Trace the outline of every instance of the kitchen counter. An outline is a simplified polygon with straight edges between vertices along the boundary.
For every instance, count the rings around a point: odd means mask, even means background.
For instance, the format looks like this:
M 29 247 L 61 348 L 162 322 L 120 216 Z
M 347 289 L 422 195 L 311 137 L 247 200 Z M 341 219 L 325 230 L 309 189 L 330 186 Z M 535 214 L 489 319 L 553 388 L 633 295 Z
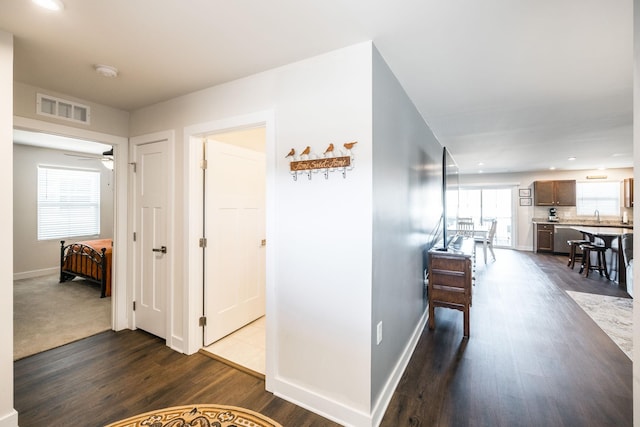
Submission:
M 626 228 L 633 229 L 633 223 L 624 224 L 620 221 L 603 220 L 599 222 L 592 220 L 569 219 L 556 221 L 550 221 L 546 218 L 533 218 L 531 223 L 538 224 L 560 225 L 565 226 L 577 226 L 600 227 L 605 227 Z

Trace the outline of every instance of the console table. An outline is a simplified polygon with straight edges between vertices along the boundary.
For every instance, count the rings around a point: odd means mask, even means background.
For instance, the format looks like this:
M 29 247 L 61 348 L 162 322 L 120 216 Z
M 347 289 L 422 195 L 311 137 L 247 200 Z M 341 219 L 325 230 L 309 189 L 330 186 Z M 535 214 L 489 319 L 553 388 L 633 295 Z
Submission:
M 470 318 L 469 313 L 472 300 L 472 289 L 473 277 L 472 272 L 474 248 L 475 243 L 472 238 L 465 238 L 458 247 L 451 246 L 445 251 L 436 249 L 429 251 L 428 276 L 429 317 L 428 322 L 429 329 L 435 329 L 435 307 L 444 307 L 463 311 L 464 337 L 468 338 L 470 334 Z

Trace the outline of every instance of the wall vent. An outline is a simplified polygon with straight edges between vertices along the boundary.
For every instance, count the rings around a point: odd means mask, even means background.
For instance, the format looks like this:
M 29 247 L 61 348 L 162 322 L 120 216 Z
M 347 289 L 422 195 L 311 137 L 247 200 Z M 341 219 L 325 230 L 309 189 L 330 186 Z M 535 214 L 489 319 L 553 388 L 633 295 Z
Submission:
M 89 124 L 90 122 L 90 108 L 85 105 L 55 97 L 38 93 L 36 110 L 37 114 L 61 119 L 71 121 L 76 123 Z

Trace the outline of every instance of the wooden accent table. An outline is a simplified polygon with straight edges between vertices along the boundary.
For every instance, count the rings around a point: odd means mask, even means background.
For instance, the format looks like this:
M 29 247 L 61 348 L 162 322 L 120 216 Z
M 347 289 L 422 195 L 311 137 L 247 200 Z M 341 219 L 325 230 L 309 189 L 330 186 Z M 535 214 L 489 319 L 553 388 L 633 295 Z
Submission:
M 473 238 L 465 238 L 459 248 L 451 247 L 446 251 L 433 250 L 429 251 L 428 286 L 429 312 L 428 326 L 430 330 L 435 328 L 435 307 L 444 307 L 463 311 L 464 331 L 464 337 L 470 337 L 470 318 L 469 313 L 472 300 L 472 294 L 471 290 L 473 281 L 472 271 L 474 247 L 475 243 Z

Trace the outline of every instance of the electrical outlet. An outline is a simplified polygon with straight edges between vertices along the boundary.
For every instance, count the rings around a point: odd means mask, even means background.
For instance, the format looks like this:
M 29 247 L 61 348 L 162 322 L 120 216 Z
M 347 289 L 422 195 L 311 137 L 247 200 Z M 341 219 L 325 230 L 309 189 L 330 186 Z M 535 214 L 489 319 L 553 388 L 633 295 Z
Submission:
M 380 321 L 377 325 L 377 345 L 379 345 L 381 343 L 382 339 L 382 321 Z

